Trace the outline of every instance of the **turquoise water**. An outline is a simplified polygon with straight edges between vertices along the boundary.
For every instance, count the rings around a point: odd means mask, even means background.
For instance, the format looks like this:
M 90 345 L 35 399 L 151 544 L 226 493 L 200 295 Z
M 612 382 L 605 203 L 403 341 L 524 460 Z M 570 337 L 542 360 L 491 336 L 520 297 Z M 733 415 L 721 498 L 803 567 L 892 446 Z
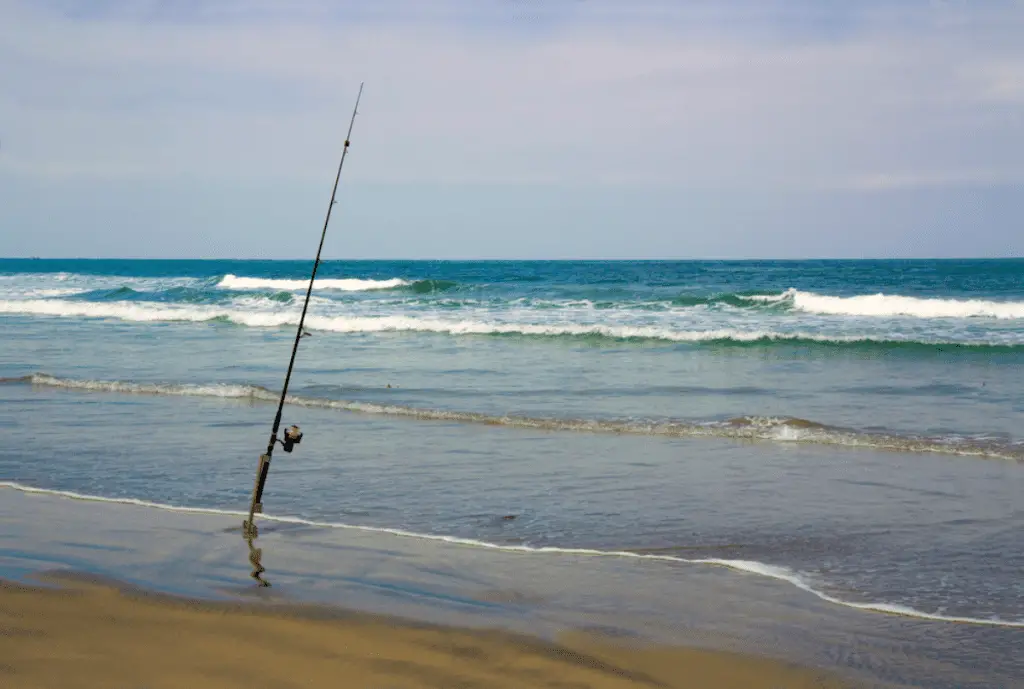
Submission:
M 352 524 L 517 548 L 589 549 L 671 561 L 708 561 L 791 583 L 838 606 L 972 620 L 992 626 L 1024 624 L 1024 464 L 1024 260 L 978 261 L 535 262 L 326 262 L 318 277 L 284 420 L 302 425 L 307 437 L 294 454 L 275 458 L 265 497 L 266 513 L 314 522 Z M 0 479 L 10 487 L 63 491 L 100 498 L 229 511 L 245 508 L 289 355 L 311 262 L 248 261 L 14 260 L 0 260 L 0 420 L 17 441 L 0 449 Z

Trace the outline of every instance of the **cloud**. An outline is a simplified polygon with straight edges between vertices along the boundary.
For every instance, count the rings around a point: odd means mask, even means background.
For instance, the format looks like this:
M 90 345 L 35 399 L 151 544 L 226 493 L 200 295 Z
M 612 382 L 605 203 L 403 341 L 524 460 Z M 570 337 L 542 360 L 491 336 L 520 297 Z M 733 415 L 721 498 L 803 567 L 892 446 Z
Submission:
M 979 170 L 953 170 L 934 172 L 927 171 L 895 173 L 889 172 L 857 176 L 833 186 L 831 190 L 884 191 L 915 189 L 1013 186 L 1024 186 L 1024 169 L 1009 170 L 981 169 Z
M 980 170 L 974 177 L 1018 177 L 1024 148 L 1021 114 L 1024 14 L 1019 5 L 1005 4 L 998 13 L 906 3 L 829 14 L 816 4 L 609 2 L 412 3 L 383 1 L 373 6 L 319 2 L 283 3 L 228 0 L 181 6 L 168 16 L 165 3 L 107 2 L 94 7 L 90 16 L 68 15 L 78 2 L 42 9 L 36 3 L 6 1 L 0 7 L 0 57 L 7 66 L 0 77 L 1 172 L 8 174 L 146 174 L 226 179 L 243 176 L 318 180 L 331 166 L 359 80 L 368 84 L 354 140 L 360 158 L 352 179 L 379 182 L 634 184 L 728 188 L 813 188 L 915 168 L 931 172 L 902 179 L 957 178 L 963 169 Z
M 996 104 L 1000 103 L 1024 106 L 1024 56 L 1016 59 L 1006 59 L 999 61 L 980 62 L 964 69 L 963 77 L 970 80 L 975 84 L 979 98 Z

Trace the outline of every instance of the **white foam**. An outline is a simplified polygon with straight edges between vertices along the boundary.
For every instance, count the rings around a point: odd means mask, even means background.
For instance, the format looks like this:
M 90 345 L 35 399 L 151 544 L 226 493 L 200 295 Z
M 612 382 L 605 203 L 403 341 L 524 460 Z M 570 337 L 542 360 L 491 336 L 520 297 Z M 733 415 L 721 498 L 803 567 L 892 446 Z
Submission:
M 983 317 L 999 319 L 1024 319 L 1024 302 L 977 300 L 964 300 L 925 298 L 895 295 L 877 294 L 846 297 L 831 296 L 789 289 L 780 298 L 791 299 L 794 308 L 805 312 L 829 315 L 842 315 L 872 317 L 890 317 L 899 316 L 923 318 L 966 318 Z M 762 297 L 762 301 L 769 301 L 769 297 Z
M 135 382 L 64 379 L 40 373 L 36 373 L 29 377 L 30 382 L 35 385 L 106 392 L 117 392 L 122 393 L 235 398 L 251 398 L 267 400 L 277 400 L 277 395 L 260 386 L 228 384 L 207 384 L 139 383 Z
M 19 296 L 34 297 L 47 297 L 66 296 L 82 292 L 82 290 L 74 288 L 61 288 L 59 289 L 36 289 Z
M 227 310 L 196 306 L 160 306 L 119 302 L 106 302 L 102 303 L 61 300 L 29 300 L 8 300 L 0 301 L 0 313 L 28 314 L 61 317 L 111 318 L 128 321 L 144 322 L 165 321 L 188 321 L 201 322 L 220 317 L 230 317 L 231 312 Z
M 306 318 L 311 329 L 343 333 L 418 332 L 457 335 L 516 335 L 557 337 L 562 336 L 580 337 L 595 336 L 617 339 L 661 340 L 670 342 L 693 343 L 724 341 L 742 342 L 807 340 L 825 342 L 887 341 L 873 337 L 852 335 L 829 335 L 807 332 L 784 333 L 767 330 L 741 330 L 729 328 L 697 330 L 678 330 L 666 327 L 644 325 L 510 322 L 402 316 L 327 316 L 315 315 Z M 278 315 L 246 314 L 231 319 L 248 325 L 280 325 Z
M 950 616 L 924 612 L 905 606 L 895 604 L 846 601 L 813 588 L 804 578 L 786 568 L 755 561 L 731 560 L 710 558 L 688 561 L 694 563 L 715 564 L 787 582 L 829 603 L 860 610 L 905 616 L 936 621 L 1020 628 L 1024 628 L 1024 620 L 1004 620 L 997 618 L 983 619 L 959 616 Z
M 216 285 L 221 288 L 241 290 L 251 289 L 306 290 L 309 284 L 309 280 L 275 279 L 243 277 L 228 274 Z M 342 291 L 363 291 L 381 289 L 389 289 L 410 284 L 407 280 L 396 278 L 384 280 L 360 279 L 353 278 L 345 279 L 327 279 L 319 278 L 314 283 L 314 289 L 326 289 Z
M 305 323 L 310 329 L 342 333 L 424 332 L 459 335 L 473 334 L 568 335 L 578 336 L 597 335 L 615 338 L 638 338 L 693 342 L 724 339 L 754 341 L 764 338 L 791 339 L 805 336 L 798 334 L 787 335 L 761 331 L 740 331 L 728 329 L 693 331 L 679 331 L 651 326 L 560 324 L 542 324 L 445 319 L 430 317 L 390 316 L 340 316 L 308 315 Z M 30 300 L 0 300 L 0 313 L 17 313 L 67 317 L 99 317 L 143 322 L 160 321 L 185 321 L 200 322 L 221 318 L 242 325 L 257 327 L 272 327 L 297 324 L 299 315 L 291 310 L 244 310 L 187 305 L 165 305 L 81 302 L 62 300 Z M 827 339 L 812 334 L 805 337 Z
M 722 339 L 753 340 L 760 339 L 765 333 L 728 330 L 680 331 L 654 326 L 643 326 L 565 323 L 536 323 L 484 321 L 465 319 L 448 319 L 429 317 L 391 316 L 375 317 L 341 316 L 315 316 L 310 319 L 311 328 L 342 333 L 371 332 L 420 332 L 461 335 L 596 336 L 624 339 L 656 339 L 680 341 L 700 341 Z
M 786 568 L 756 561 L 709 558 L 690 559 L 669 555 L 647 554 L 628 551 L 610 551 L 586 548 L 536 547 L 524 545 L 507 545 L 460 537 L 420 533 L 399 529 L 307 520 L 300 517 L 257 514 L 258 519 L 274 522 L 390 535 L 398 537 L 436 541 L 462 546 L 479 548 L 509 553 L 563 555 L 590 557 L 607 557 L 718 566 L 787 582 L 829 603 L 860 610 L 900 615 L 937 621 L 992 626 L 1024 628 L 1024 620 L 985 619 L 939 615 L 920 611 L 908 607 L 885 603 L 860 603 L 843 600 L 817 590 L 797 574 Z M 118 504 L 185 513 L 240 517 L 249 517 L 245 511 L 170 505 L 133 498 L 111 498 L 61 490 L 37 488 L 9 481 L 0 481 L 0 488 L 14 489 L 26 493 L 47 495 L 85 501 Z
M 763 303 L 778 303 L 790 299 L 792 294 L 793 290 L 786 290 L 788 291 L 775 295 L 741 295 L 737 297 L 742 300 Z
M 1024 333 L 999 333 L 997 338 L 974 342 L 953 340 L 918 338 L 906 335 L 835 334 L 801 331 L 782 332 L 763 329 L 716 328 L 712 329 L 676 329 L 666 326 L 599 323 L 549 322 L 545 323 L 504 320 L 484 320 L 402 315 L 369 316 L 312 314 L 306 317 L 306 326 L 312 330 L 342 333 L 418 332 L 457 335 L 515 335 L 555 337 L 564 336 L 596 336 L 617 339 L 652 340 L 686 343 L 721 342 L 752 343 L 764 341 L 785 342 L 855 343 L 915 343 L 933 345 L 1016 346 L 1024 344 Z M 159 304 L 112 302 L 100 303 L 54 299 L 26 299 L 22 300 L 0 300 L 0 313 L 25 314 L 59 317 L 108 318 L 139 322 L 202 322 L 219 319 L 251 327 L 276 327 L 297 325 L 300 313 L 295 307 L 263 299 L 221 307 L 186 304 Z M 328 309 L 338 309 L 337 305 L 324 302 L 322 306 Z

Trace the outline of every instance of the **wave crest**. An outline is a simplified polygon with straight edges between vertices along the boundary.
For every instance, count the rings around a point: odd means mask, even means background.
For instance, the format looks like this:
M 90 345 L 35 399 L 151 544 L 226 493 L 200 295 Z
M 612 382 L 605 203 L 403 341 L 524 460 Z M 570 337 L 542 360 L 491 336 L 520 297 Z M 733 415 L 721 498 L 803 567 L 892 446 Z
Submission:
M 304 279 L 280 279 L 243 277 L 227 274 L 215 285 L 221 288 L 239 290 L 261 289 L 280 290 L 303 290 L 308 287 L 309 281 Z M 388 289 L 409 285 L 409 281 L 398 278 L 381 280 L 350 278 L 341 279 L 319 278 L 314 283 L 314 289 L 346 291 L 360 291 Z
M 881 293 L 847 297 L 831 296 L 791 289 L 780 295 L 751 296 L 746 299 L 763 303 L 775 303 L 785 300 L 791 302 L 794 309 L 806 312 L 827 315 L 871 317 L 959 318 L 1024 319 L 1024 302 L 980 300 L 976 299 L 962 300 L 889 295 Z
M 835 427 L 800 418 L 750 415 L 722 421 L 603 419 L 583 419 L 497 415 L 463 411 L 412 407 L 297 395 L 287 396 L 286 402 L 291 405 L 359 413 L 547 431 L 643 435 L 683 438 L 714 438 L 838 446 L 861 449 L 954 455 L 1024 462 L 1024 443 L 958 436 L 926 436 L 871 432 Z M 276 402 L 279 394 L 261 386 L 242 384 L 186 384 L 68 379 L 37 372 L 29 377 L 0 380 L 0 383 L 28 383 L 41 386 L 115 393 L 216 397 Z

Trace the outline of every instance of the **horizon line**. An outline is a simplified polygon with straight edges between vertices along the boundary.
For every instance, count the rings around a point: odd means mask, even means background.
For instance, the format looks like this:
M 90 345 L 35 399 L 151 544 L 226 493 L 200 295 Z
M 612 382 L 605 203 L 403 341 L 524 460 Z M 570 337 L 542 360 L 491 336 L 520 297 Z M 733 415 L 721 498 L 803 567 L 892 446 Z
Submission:
M 647 257 L 615 258 L 589 257 L 554 258 L 526 258 L 520 257 L 502 258 L 494 257 L 454 258 L 432 257 L 411 258 L 405 257 L 321 258 L 321 262 L 438 262 L 670 262 L 705 261 L 728 262 L 785 261 L 977 261 L 1022 260 L 1024 255 L 1007 255 L 1003 256 L 963 256 L 931 257 L 927 256 L 889 257 L 866 256 L 856 257 L 825 256 L 789 257 L 692 257 L 653 258 Z M 273 258 L 251 257 L 172 257 L 104 256 L 0 256 L 0 260 L 83 261 L 245 261 L 278 262 L 313 261 L 314 257 Z

